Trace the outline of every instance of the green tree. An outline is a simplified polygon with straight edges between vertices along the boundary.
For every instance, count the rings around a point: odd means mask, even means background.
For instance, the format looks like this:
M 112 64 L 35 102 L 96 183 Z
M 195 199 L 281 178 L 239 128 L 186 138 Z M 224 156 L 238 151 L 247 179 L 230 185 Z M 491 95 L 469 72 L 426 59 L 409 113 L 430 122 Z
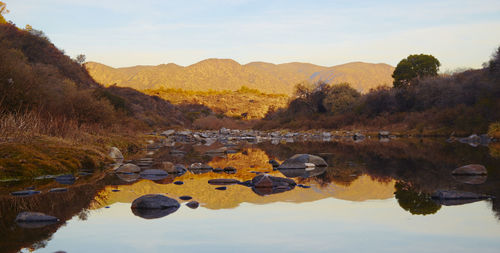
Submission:
M 433 55 L 417 54 L 413 55 L 410 55 L 406 58 L 401 60 L 394 71 L 392 76 L 394 79 L 393 86 L 397 88 L 404 88 L 418 84 L 419 80 L 423 78 L 428 77 L 437 76 L 440 65 L 440 62 Z
M 354 106 L 358 100 L 361 96 L 361 95 L 357 90 L 353 88 L 347 83 L 341 83 L 333 85 L 327 90 L 325 98 L 323 100 L 323 106 L 329 111 L 335 114 L 339 114 L 347 112 L 353 110 Z
M 7 22 L 3 16 L 5 14 L 9 13 L 9 10 L 6 9 L 6 4 L 4 2 L 0 1 L 0 24 L 2 24 Z

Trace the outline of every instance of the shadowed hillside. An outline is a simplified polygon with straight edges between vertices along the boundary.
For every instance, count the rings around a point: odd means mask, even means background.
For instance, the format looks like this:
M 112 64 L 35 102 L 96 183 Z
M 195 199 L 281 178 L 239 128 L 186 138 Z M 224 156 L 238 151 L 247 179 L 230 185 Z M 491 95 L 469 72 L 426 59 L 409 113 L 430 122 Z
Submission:
M 349 82 L 362 92 L 378 86 L 391 83 L 393 67 L 385 64 L 376 64 L 355 62 L 328 68 L 307 63 L 298 63 L 274 64 L 262 62 L 253 62 L 245 65 L 241 65 L 232 59 L 207 59 L 192 65 L 184 67 L 173 64 L 166 64 L 155 66 L 138 66 L 123 68 L 113 68 L 99 63 L 89 62 L 84 65 L 95 80 L 107 86 L 115 84 L 118 86 L 135 88 L 140 90 L 166 88 L 200 91 L 217 90 L 236 90 L 243 86 L 254 89 L 267 93 L 292 94 L 294 86 L 298 83 L 310 80 L 314 81 L 324 80 L 330 83 Z

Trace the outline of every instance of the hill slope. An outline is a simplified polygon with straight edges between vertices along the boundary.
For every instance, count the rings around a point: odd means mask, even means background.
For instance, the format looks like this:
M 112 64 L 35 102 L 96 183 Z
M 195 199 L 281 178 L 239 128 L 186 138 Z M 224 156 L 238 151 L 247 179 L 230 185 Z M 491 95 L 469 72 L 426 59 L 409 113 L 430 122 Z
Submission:
M 124 87 L 130 87 L 141 90 L 150 89 L 169 88 L 200 91 L 217 90 L 236 90 L 243 86 L 269 93 L 291 94 L 295 85 L 303 81 L 326 81 L 330 83 L 349 82 L 357 89 L 361 91 L 367 91 L 371 88 L 381 85 L 393 83 L 391 75 L 394 68 L 386 64 L 376 64 L 356 62 L 330 67 L 326 67 L 305 63 L 296 63 L 274 64 L 262 62 L 254 62 L 242 65 L 231 59 L 207 59 L 192 65 L 184 67 L 173 64 L 166 64 L 155 66 L 138 66 L 123 68 L 113 68 L 99 63 L 91 62 L 85 64 L 88 71 L 95 80 L 107 86 L 115 84 Z

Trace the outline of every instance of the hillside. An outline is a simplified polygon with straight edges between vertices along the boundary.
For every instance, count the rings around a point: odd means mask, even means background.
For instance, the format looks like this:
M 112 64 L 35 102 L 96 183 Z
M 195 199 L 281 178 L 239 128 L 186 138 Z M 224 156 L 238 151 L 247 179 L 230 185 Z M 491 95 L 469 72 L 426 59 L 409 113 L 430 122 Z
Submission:
M 307 63 L 296 63 L 274 64 L 262 62 L 254 62 L 244 65 L 230 59 L 207 59 L 189 66 L 185 67 L 170 63 L 156 66 L 138 66 L 122 68 L 113 68 L 99 63 L 89 62 L 84 64 L 90 75 L 97 81 L 107 86 L 115 84 L 121 87 L 131 87 L 139 90 L 164 88 L 203 91 L 214 90 L 218 91 L 227 90 L 237 90 L 242 86 L 268 93 L 291 94 L 295 85 L 303 81 L 326 81 L 330 83 L 351 82 L 355 88 L 362 92 L 381 85 L 392 83 L 392 67 L 386 64 L 376 64 L 356 62 L 330 67 L 319 66 Z

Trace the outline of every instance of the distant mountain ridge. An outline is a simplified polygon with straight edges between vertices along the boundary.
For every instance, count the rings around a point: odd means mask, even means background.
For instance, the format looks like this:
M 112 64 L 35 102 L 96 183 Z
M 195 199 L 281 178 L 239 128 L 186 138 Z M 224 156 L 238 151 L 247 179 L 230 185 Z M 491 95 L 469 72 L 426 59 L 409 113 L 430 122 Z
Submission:
M 303 81 L 335 83 L 348 82 L 359 91 L 364 92 L 381 85 L 390 85 L 393 80 L 391 76 L 395 67 L 382 63 L 376 64 L 359 62 L 355 62 L 329 67 L 320 66 L 308 63 L 301 63 L 297 62 L 280 64 L 275 64 L 263 62 L 253 62 L 243 65 L 231 59 L 207 59 L 186 67 L 171 63 L 154 66 L 138 66 L 119 68 L 114 68 L 95 62 L 89 62 L 84 65 L 90 74 L 96 81 L 108 86 L 115 84 L 124 87 L 131 87 L 139 90 L 165 88 L 176 88 L 201 91 L 214 90 L 236 90 L 243 86 L 269 93 L 291 94 L 295 85 Z

